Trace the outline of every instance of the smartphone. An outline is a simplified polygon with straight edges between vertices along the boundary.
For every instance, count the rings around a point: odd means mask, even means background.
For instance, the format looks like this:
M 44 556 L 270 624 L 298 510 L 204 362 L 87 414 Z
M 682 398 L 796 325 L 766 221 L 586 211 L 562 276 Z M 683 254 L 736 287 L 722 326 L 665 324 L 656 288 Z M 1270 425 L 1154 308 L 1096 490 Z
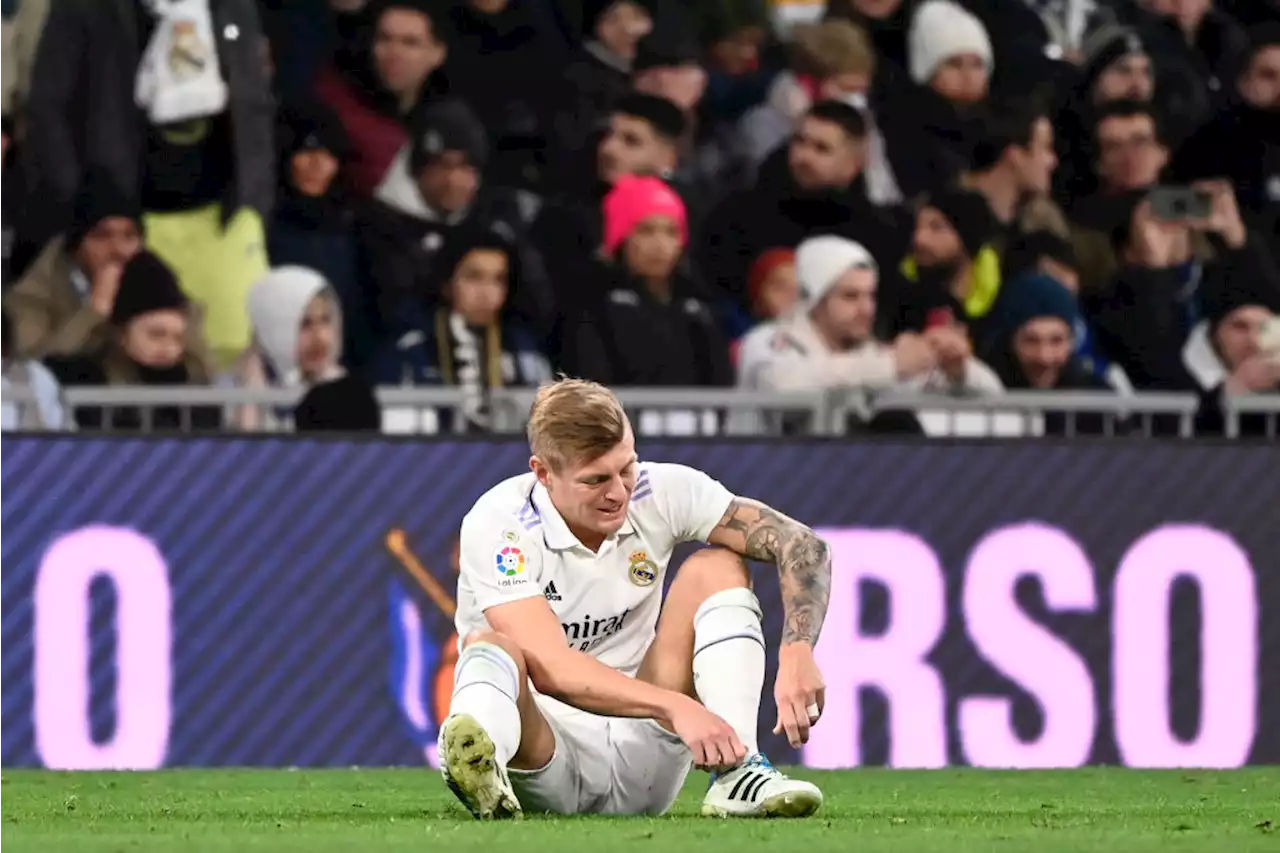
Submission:
M 954 324 L 954 313 L 950 307 L 939 307 L 928 310 L 925 326 L 926 330 L 936 328 L 948 328 Z
M 1213 199 L 1210 193 L 1190 187 L 1180 186 L 1160 186 L 1151 190 L 1146 197 L 1150 206 L 1151 214 L 1155 219 L 1171 222 L 1208 219 L 1212 212 Z

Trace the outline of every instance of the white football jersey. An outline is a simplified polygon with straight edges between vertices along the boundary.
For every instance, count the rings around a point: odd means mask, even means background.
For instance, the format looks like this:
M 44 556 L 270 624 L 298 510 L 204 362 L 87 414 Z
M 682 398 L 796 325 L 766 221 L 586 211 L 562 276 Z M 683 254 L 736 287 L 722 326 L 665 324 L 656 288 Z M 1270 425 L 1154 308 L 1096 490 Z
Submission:
M 531 472 L 502 482 L 481 496 L 462 522 L 456 622 L 459 637 L 490 628 L 484 612 L 493 606 L 542 595 L 561 622 L 567 644 L 628 675 L 634 675 L 654 638 L 668 562 L 678 542 L 705 541 L 724 514 L 735 495 L 703 472 L 678 464 L 640 463 L 627 517 L 620 530 L 593 553 L 576 539 L 552 504 L 548 493 Z

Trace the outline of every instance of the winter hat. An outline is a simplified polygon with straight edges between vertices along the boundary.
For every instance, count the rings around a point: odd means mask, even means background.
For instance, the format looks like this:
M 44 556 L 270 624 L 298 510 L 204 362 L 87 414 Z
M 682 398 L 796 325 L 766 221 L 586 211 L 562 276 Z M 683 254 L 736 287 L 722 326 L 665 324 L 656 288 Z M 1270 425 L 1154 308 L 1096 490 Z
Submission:
M 981 57 L 990 72 L 994 65 L 993 50 L 986 30 L 978 18 L 949 0 L 927 0 L 917 10 L 912 18 L 908 34 L 908 61 L 911 78 L 918 84 L 926 84 L 942 64 L 954 57 L 966 54 L 974 54 Z
M 1280 21 L 1267 21 L 1251 27 L 1248 31 L 1248 37 L 1250 52 L 1250 56 L 1268 47 L 1280 46 Z
M 865 269 L 876 271 L 877 265 L 873 257 L 861 244 L 849 239 L 833 235 L 822 235 L 807 239 L 798 246 L 795 254 L 797 277 L 802 293 L 803 304 L 810 309 L 817 305 L 841 276 L 851 269 Z
M 1007 341 L 1025 324 L 1037 318 L 1058 318 L 1074 331 L 1077 326 L 1080 315 L 1078 304 L 1073 294 L 1057 280 L 1044 274 L 1029 273 L 1014 278 L 1006 284 L 1002 291 L 993 315 L 990 319 L 994 329 L 998 330 L 997 340 Z
M 410 163 L 412 173 L 417 174 L 435 158 L 449 151 L 459 151 L 465 155 L 469 163 L 477 168 L 482 169 L 487 161 L 489 144 L 487 133 L 483 125 L 466 103 L 455 98 L 424 107 L 415 117 L 413 124 Z
M 629 175 L 620 178 L 606 196 L 603 203 L 604 231 L 604 251 L 610 256 L 614 255 L 640 223 L 654 216 L 666 216 L 675 220 L 680 230 L 682 245 L 688 241 L 687 215 L 685 206 L 679 195 L 660 179 L 654 177 Z
M 940 191 L 927 197 L 922 206 L 932 208 L 940 212 L 957 232 L 968 256 L 974 259 L 980 250 L 992 240 L 998 229 L 997 222 L 985 197 L 977 192 L 957 188 Z
M 796 264 L 796 252 L 789 248 L 771 248 L 760 254 L 752 265 L 748 274 L 748 291 L 749 299 L 753 302 L 757 299 L 766 280 L 776 269 L 787 264 Z
M 657 134 L 669 140 L 679 140 L 685 133 L 687 122 L 683 112 L 678 105 L 665 97 L 637 92 L 630 92 L 617 100 L 612 107 L 612 113 L 641 119 L 650 125 Z
M 105 219 L 112 218 L 127 218 L 133 220 L 141 230 L 141 205 L 126 194 L 110 172 L 100 167 L 92 167 L 85 175 L 74 199 L 71 225 L 66 233 L 66 248 L 72 252 L 78 247 L 88 232 Z
M 255 335 L 265 357 L 274 373 L 286 384 L 296 381 L 298 335 L 308 307 L 315 297 L 329 289 L 329 283 L 321 274 L 309 268 L 300 266 L 281 266 L 270 270 L 253 284 L 248 295 L 248 311 Z
M 341 378 L 316 384 L 308 390 L 295 408 L 294 419 L 295 430 L 299 432 L 379 432 L 381 428 L 381 409 L 372 386 L 351 374 Z
M 595 31 L 599 21 L 617 5 L 626 2 L 641 8 L 653 15 L 652 0 L 585 0 L 583 7 L 583 35 L 588 39 L 595 39 Z
M 1275 287 L 1269 285 L 1259 277 L 1241 276 L 1233 279 L 1230 285 L 1203 288 L 1199 295 L 1201 311 L 1204 318 L 1214 328 L 1235 310 L 1249 306 L 1258 306 L 1266 308 L 1275 313 L 1280 314 L 1280 296 Z
M 1081 48 L 1082 58 L 1081 66 L 1084 86 L 1086 90 L 1092 87 L 1097 78 L 1111 65 L 1127 55 L 1145 53 L 1145 48 L 1136 30 L 1110 21 L 1087 35 Z
M 698 46 L 685 38 L 674 34 L 663 33 L 646 36 L 638 45 L 636 57 L 632 65 L 633 74 L 656 68 L 674 68 L 687 65 L 698 64 L 700 60 L 700 52 Z
M 316 102 L 283 107 L 279 128 L 280 149 L 287 157 L 304 150 L 326 150 L 341 160 L 348 150 L 348 139 L 345 129 L 337 115 L 326 104 Z
M 111 324 L 122 327 L 137 317 L 154 311 L 171 310 L 185 311 L 190 303 L 182 291 L 175 273 L 159 257 L 144 250 L 134 255 L 124 266 L 110 317 Z

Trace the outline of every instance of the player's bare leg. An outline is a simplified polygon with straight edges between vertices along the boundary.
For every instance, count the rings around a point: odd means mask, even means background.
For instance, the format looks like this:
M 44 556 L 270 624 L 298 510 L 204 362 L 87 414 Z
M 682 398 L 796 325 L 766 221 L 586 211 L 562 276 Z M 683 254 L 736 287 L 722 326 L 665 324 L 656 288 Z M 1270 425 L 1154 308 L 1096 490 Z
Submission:
M 810 783 L 789 778 L 771 766 L 757 745 L 758 714 L 765 673 L 765 650 L 759 604 L 751 590 L 749 570 L 741 556 L 722 548 L 706 548 L 695 553 L 681 565 L 664 601 L 655 639 L 642 663 L 637 677 L 656 685 L 691 695 L 731 725 L 747 748 L 748 759 L 734 770 L 713 776 L 701 811 L 710 816 L 808 816 L 822 804 L 822 793 Z
M 548 764 L 555 752 L 555 736 L 533 700 L 524 661 L 518 647 L 504 636 L 494 632 L 478 632 L 467 637 L 455 668 L 455 684 L 449 716 L 441 726 L 438 749 L 442 774 L 449 787 L 477 819 L 519 817 L 522 811 L 507 774 L 507 768 L 538 769 Z

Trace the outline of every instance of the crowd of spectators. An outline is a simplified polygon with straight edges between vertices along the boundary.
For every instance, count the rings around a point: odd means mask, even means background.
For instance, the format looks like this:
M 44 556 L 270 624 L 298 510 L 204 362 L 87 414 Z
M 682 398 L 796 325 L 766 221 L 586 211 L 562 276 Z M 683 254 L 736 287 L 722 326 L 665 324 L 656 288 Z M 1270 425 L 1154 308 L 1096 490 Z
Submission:
M 9 0 L 5 4 L 3 170 L 4 428 L 102 427 L 101 412 L 61 409 L 59 385 L 224 385 L 307 389 L 297 412 L 159 409 L 148 426 L 259 430 L 296 415 L 298 428 L 377 426 L 373 386 L 458 386 L 469 402 L 450 429 L 488 429 L 490 389 L 535 386 L 560 371 L 622 387 L 738 387 L 779 391 L 841 389 L 991 396 L 1013 389 L 1196 392 L 1202 432 L 1222 429 L 1222 395 L 1280 393 L 1280 5 L 1274 0 L 430 0 Z M 911 429 L 910 418 L 851 423 L 851 428 Z M 141 427 L 139 412 L 124 412 L 111 428 Z M 11 404 L 12 387 L 24 386 L 35 403 Z

